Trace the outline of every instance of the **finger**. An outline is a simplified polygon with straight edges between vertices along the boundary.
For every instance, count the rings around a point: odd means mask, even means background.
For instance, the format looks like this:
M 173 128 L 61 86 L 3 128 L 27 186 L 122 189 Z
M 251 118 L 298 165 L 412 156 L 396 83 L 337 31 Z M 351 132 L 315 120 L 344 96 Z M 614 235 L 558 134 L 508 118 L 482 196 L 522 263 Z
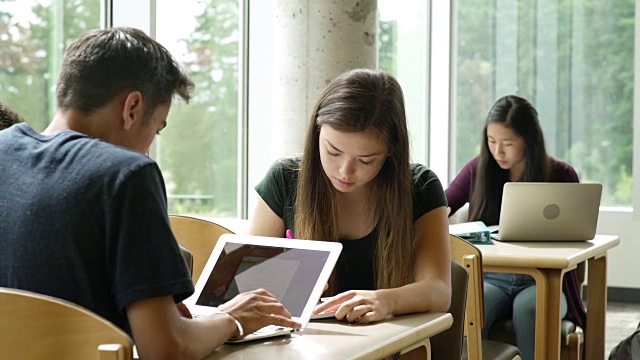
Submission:
M 282 304 L 278 303 L 271 303 L 267 304 L 261 304 L 257 307 L 260 312 L 264 314 L 271 314 L 281 316 L 289 319 L 292 317 L 288 310 Z
M 345 319 L 349 320 L 347 317 L 349 313 L 351 313 L 356 306 L 364 304 L 364 302 L 367 300 L 359 296 L 353 296 L 352 298 L 343 302 L 335 312 L 338 319 Z
M 245 293 L 248 294 L 255 294 L 260 296 L 269 297 L 277 300 L 275 296 L 267 291 L 267 290 L 261 288 Z
M 377 315 L 375 311 L 370 311 L 360 317 L 358 321 L 359 324 L 364 324 L 379 321 L 380 319 L 378 315 Z
M 348 314 L 352 311 L 353 307 L 354 306 L 349 303 L 342 303 L 335 311 L 335 317 L 340 320 L 348 320 L 347 318 Z
M 335 300 L 330 300 L 332 301 L 327 301 L 320 304 L 315 307 L 314 312 L 314 313 L 318 313 L 327 311 L 329 309 L 333 309 L 334 312 L 342 303 L 342 301 L 338 302 Z
M 327 307 L 325 306 L 321 308 L 320 305 L 315 307 L 313 313 L 314 314 L 318 314 L 326 312 L 336 312 L 340 305 L 341 304 L 337 304 L 332 306 Z
M 347 321 L 352 322 L 360 322 L 361 318 L 365 315 L 370 312 L 373 312 L 373 307 L 366 305 L 358 305 L 353 307 L 351 311 L 347 314 L 346 319 Z
M 252 317 L 243 322 L 243 326 L 247 335 L 254 332 L 257 330 L 269 325 L 272 325 L 286 327 L 297 329 L 301 329 L 301 324 L 291 319 L 277 315 L 272 314 L 270 315 L 261 315 Z
M 278 299 L 265 290 L 259 289 L 237 295 L 242 297 L 245 303 L 259 304 L 263 303 L 268 304 L 275 304 L 280 303 Z
M 269 320 L 271 325 L 275 325 L 280 326 L 289 327 L 297 329 L 301 328 L 301 324 L 289 318 L 284 317 L 276 315 L 272 315 Z
M 352 291 L 349 291 L 342 293 L 329 298 L 316 307 L 319 312 L 326 311 L 327 309 L 335 307 L 351 299 L 356 296 L 356 293 Z
M 367 312 L 359 317 L 353 322 L 359 324 L 364 324 L 371 323 L 377 321 L 375 312 Z

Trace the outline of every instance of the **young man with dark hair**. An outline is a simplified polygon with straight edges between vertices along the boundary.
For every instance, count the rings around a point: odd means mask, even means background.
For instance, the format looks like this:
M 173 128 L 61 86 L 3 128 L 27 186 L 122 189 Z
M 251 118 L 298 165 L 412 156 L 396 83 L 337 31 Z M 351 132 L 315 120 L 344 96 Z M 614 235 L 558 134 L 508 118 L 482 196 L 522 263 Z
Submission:
M 147 359 L 203 358 L 227 339 L 250 333 L 269 324 L 298 327 L 284 307 L 271 295 L 263 290 L 242 294 L 220 307 L 223 313 L 200 319 L 189 319 L 181 316 L 175 304 L 194 292 L 193 284 L 170 227 L 167 212 L 164 182 L 157 164 L 146 155 L 155 135 L 167 125 L 167 117 L 174 95 L 188 102 L 193 84 L 165 48 L 139 30 L 128 28 L 89 31 L 72 43 L 65 53 L 57 86 L 57 114 L 43 133 L 37 133 L 26 122 L 0 132 L 0 215 L 3 220 L 0 224 L 0 286 L 23 289 L 64 299 L 81 305 L 111 321 L 132 335 L 140 356 Z

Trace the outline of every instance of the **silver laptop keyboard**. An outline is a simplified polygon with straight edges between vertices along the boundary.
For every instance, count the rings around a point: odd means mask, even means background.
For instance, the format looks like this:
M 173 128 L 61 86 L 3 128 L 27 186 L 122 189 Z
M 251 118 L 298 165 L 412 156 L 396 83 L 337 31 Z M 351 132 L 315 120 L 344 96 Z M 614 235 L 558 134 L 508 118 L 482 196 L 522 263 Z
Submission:
M 296 330 L 292 328 L 275 325 L 268 325 L 264 327 L 259 329 L 252 333 L 247 335 L 248 336 L 259 336 L 276 332 L 283 331 L 292 331 Z M 194 319 L 202 318 L 207 316 L 209 315 L 199 314 L 191 314 Z
M 294 329 L 287 327 L 280 326 L 274 325 L 269 325 L 257 330 L 257 331 L 249 335 L 262 335 L 276 332 L 288 330 L 289 331 L 293 331 Z

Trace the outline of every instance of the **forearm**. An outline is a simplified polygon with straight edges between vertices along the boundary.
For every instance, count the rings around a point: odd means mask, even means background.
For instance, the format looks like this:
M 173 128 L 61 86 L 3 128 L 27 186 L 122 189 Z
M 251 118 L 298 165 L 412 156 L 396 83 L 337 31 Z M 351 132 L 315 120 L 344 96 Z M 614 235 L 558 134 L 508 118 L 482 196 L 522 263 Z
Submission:
M 222 313 L 194 320 L 190 319 L 182 318 L 179 335 L 184 349 L 185 359 L 201 359 L 207 356 L 228 339 L 238 335 L 237 326 L 230 316 Z
M 249 219 L 248 235 L 253 235 L 277 237 L 282 237 L 285 232 L 285 227 L 283 219 L 273 212 L 273 211 L 265 202 L 261 197 L 258 197 L 254 210 Z
M 152 298 L 135 302 L 127 306 L 127 313 L 136 345 L 141 358 L 150 359 L 202 359 L 230 338 L 241 336 L 236 320 L 240 323 L 245 335 L 270 324 L 295 328 L 299 328 L 300 324 L 291 320 L 291 316 L 277 299 L 263 289 L 240 294 L 218 308 L 228 314 L 213 314 L 203 318 L 195 319 L 186 318 L 180 315 L 171 296 Z
M 130 320 L 134 340 L 141 358 L 146 359 L 202 359 L 210 353 L 227 339 L 236 333 L 236 326 L 234 321 L 229 317 L 223 314 L 211 316 L 197 320 L 185 318 L 180 316 L 171 296 L 159 298 L 152 298 L 131 304 L 127 309 L 127 314 Z
M 432 311 L 437 312 L 445 312 L 449 309 L 451 294 L 451 290 L 450 285 L 443 281 L 438 279 L 427 279 L 407 285 L 398 288 L 377 290 L 382 301 L 388 304 L 391 313 L 396 315 L 412 313 Z

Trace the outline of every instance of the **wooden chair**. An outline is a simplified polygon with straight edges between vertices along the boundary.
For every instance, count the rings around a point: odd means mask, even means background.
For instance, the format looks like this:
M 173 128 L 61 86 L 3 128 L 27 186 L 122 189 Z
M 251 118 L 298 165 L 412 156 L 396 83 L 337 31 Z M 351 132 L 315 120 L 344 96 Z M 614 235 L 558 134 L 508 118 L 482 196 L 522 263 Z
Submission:
M 182 256 L 188 268 L 191 275 L 192 277 L 193 275 L 193 265 L 194 259 L 193 255 L 190 250 L 183 246 L 179 244 L 179 248 Z
M 443 360 L 460 360 L 462 355 L 465 319 L 465 314 L 468 290 L 469 275 L 464 267 L 454 259 L 451 260 L 451 284 L 452 290 L 450 307 L 447 311 L 453 315 L 453 325 L 447 330 L 434 336 L 430 339 L 431 345 L 431 358 Z
M 216 223 L 202 219 L 188 216 L 178 215 L 169 215 L 172 230 L 178 242 L 178 243 L 190 251 L 193 257 L 193 263 L 192 278 L 194 283 L 196 283 L 218 239 L 222 234 L 233 233 L 232 231 Z
M 561 360 L 581 360 L 584 343 L 584 334 L 581 328 L 571 321 L 566 319 L 561 321 Z M 505 342 L 513 345 L 517 344 L 512 319 L 498 321 L 493 325 L 489 334 L 489 338 L 501 342 Z M 450 224 L 468 221 L 469 204 L 467 203 L 450 216 L 449 221 Z M 587 263 L 583 262 L 577 265 L 577 274 L 580 284 L 584 283 Z
M 464 329 L 466 337 L 466 341 L 463 347 L 463 359 L 477 360 L 482 359 L 521 359 L 521 355 L 517 347 L 507 343 L 490 340 L 482 340 L 481 333 L 484 326 L 484 319 L 482 255 L 478 248 L 466 241 L 454 235 L 450 235 L 451 249 L 451 254 L 452 258 L 462 264 L 469 274 L 469 281 L 466 308 Z
M 92 312 L 72 303 L 52 297 L 16 289 L 0 288 L 0 353 L 3 358 L 14 359 L 49 359 L 84 360 L 89 359 L 112 360 L 132 360 L 132 339 L 123 331 L 108 321 Z

